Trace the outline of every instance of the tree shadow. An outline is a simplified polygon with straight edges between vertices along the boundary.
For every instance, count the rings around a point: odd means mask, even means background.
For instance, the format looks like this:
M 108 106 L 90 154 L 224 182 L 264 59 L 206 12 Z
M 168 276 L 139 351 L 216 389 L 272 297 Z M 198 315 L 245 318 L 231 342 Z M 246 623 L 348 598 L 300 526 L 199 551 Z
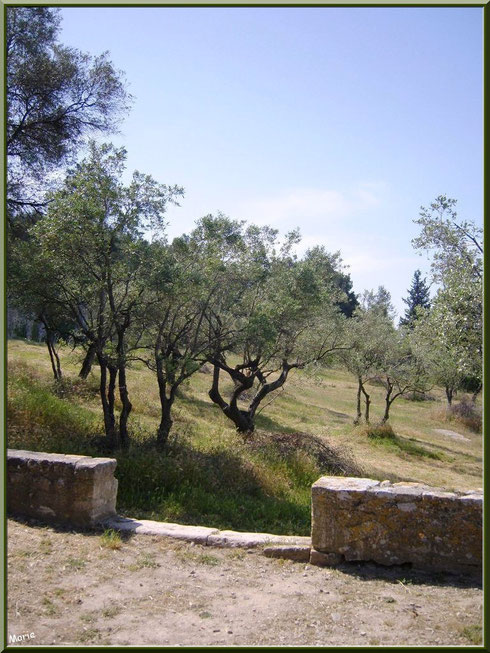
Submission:
M 326 408 L 325 411 L 330 415 L 334 416 L 339 421 L 343 421 L 352 419 L 350 416 L 344 413 L 340 412 L 330 409 Z
M 241 450 L 242 445 L 237 442 L 237 450 L 218 448 L 206 451 L 196 449 L 185 439 L 176 441 L 170 452 L 164 453 L 147 444 L 135 447 L 119 458 L 116 474 L 119 478 L 118 513 L 137 519 L 155 519 L 189 525 L 205 525 L 213 528 L 285 534 L 285 529 L 296 535 L 308 535 L 310 528 L 310 507 L 303 498 L 296 499 L 294 493 L 289 493 L 281 478 L 277 484 L 269 477 L 265 477 L 261 465 L 256 465 L 245 457 Z
M 285 433 L 295 433 L 299 430 L 297 428 L 285 426 L 281 424 L 275 420 L 261 413 L 257 415 L 255 420 L 256 428 L 261 429 L 265 431 L 271 431 Z
M 430 442 L 424 439 L 411 437 L 402 435 L 398 435 L 398 437 L 404 440 L 411 441 L 425 445 L 434 449 L 443 451 L 453 455 L 463 456 L 476 462 L 481 462 L 483 457 L 467 452 L 463 452 L 459 450 L 446 446 L 436 443 Z

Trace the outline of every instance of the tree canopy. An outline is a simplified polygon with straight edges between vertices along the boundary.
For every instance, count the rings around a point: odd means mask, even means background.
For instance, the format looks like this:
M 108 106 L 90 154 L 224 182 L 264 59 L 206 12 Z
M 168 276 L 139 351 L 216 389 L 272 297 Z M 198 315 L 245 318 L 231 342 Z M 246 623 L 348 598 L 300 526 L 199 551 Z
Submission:
M 42 208 L 48 173 L 71 160 L 86 136 L 92 133 L 113 133 L 119 120 L 126 111 L 130 100 L 121 72 L 115 70 L 106 53 L 94 57 L 58 43 L 60 20 L 57 9 L 45 7 L 6 7 L 7 103 L 6 135 L 8 164 L 7 196 L 10 221 Z
M 471 377 L 472 385 L 481 388 L 482 376 L 482 302 L 483 252 L 482 229 L 472 222 L 458 220 L 455 208 L 456 200 L 439 195 L 428 209 L 422 207 L 419 218 L 415 222 L 421 226 L 421 233 L 413 242 L 415 247 L 432 253 L 432 277 L 439 286 L 430 311 L 426 310 L 416 324 L 415 339 L 418 347 L 424 350 L 426 358 L 430 361 L 436 381 L 445 387 L 448 403 L 452 402 L 453 395 Z
M 28 231 L 29 240 L 16 240 L 12 245 L 12 259 L 21 262 L 12 268 L 16 300 L 23 302 L 40 316 L 48 314 L 51 326 L 60 332 L 60 322 L 70 325 L 67 336 L 76 343 L 93 347 L 101 370 L 100 389 L 106 433 L 111 442 L 127 443 L 127 419 L 131 410 L 126 380 L 126 368 L 130 352 L 139 346 L 143 333 L 141 318 L 146 307 L 148 288 L 147 282 L 152 270 L 152 247 L 142 236 L 143 230 L 148 227 L 164 229 L 163 217 L 169 202 L 174 202 L 184 193 L 180 187 L 161 185 L 149 176 L 136 172 L 127 186 L 121 182 L 126 156 L 125 149 L 91 143 L 88 156 L 69 173 L 60 189 L 51 194 L 47 214 Z M 116 379 L 119 384 L 120 399 L 123 407 L 117 429 L 114 411 L 114 394 Z

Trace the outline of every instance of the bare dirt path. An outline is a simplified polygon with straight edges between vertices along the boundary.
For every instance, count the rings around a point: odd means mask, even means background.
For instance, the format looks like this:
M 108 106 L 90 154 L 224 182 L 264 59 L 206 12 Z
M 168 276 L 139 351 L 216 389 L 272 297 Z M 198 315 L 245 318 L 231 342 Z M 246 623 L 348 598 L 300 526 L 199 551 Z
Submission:
M 481 625 L 481 587 L 449 575 L 433 577 L 401 567 L 385 568 L 369 564 L 346 564 L 336 569 L 315 567 L 307 564 L 263 557 L 259 550 L 221 549 L 190 544 L 153 536 L 137 535 L 124 540 L 120 549 L 112 550 L 104 546 L 100 534 L 70 532 L 8 520 L 8 635 L 35 634 L 16 645 L 219 646 L 342 646 L 445 645 L 466 646 L 477 643 Z

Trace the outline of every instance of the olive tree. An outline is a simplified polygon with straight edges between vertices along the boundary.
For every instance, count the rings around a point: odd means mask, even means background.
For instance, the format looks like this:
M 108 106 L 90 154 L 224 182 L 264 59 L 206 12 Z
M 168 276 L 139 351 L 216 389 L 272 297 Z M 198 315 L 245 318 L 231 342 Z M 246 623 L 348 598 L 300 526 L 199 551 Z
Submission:
M 424 351 L 433 371 L 434 380 L 445 388 L 448 404 L 451 404 L 455 392 L 471 379 L 475 398 L 482 385 L 482 298 L 483 252 L 482 229 L 473 222 L 459 220 L 455 208 L 457 201 L 440 195 L 428 208 L 421 207 L 419 218 L 414 221 L 421 227 L 421 234 L 412 241 L 415 248 L 432 253 L 432 278 L 439 286 L 430 311 L 423 312 L 423 319 L 415 330 L 417 346 Z
M 385 391 L 385 405 L 381 423 L 386 423 L 389 419 L 391 407 L 395 400 L 405 395 L 409 392 L 415 392 L 422 393 L 427 392 L 431 385 L 426 363 L 423 358 L 417 356 L 411 344 L 410 331 L 410 325 L 405 329 L 392 330 L 387 336 L 384 355 L 380 361 L 378 374 L 376 378 L 380 381 Z
M 281 246 L 276 231 L 266 227 L 260 228 L 253 225 L 246 228 L 240 223 L 221 220 L 219 227 L 233 237 L 222 240 L 223 249 L 215 253 L 221 257 L 225 277 L 223 285 L 213 298 L 206 315 L 210 337 L 209 361 L 213 366 L 213 380 L 209 395 L 211 399 L 235 425 L 240 433 L 252 433 L 255 428 L 255 419 L 260 406 L 269 395 L 284 386 L 291 371 L 323 359 L 341 346 L 341 329 L 342 317 L 336 303 L 342 299 L 332 279 L 332 259 L 323 251 L 309 251 L 301 261 L 292 254 L 292 248 L 299 238 L 297 232 L 290 232 Z M 229 398 L 223 397 L 222 372 L 233 384 Z M 212 221 L 204 225 L 211 235 L 217 225 Z
M 88 157 L 72 170 L 59 190 L 51 196 L 48 213 L 29 231 L 35 245 L 33 260 L 33 274 L 39 271 L 47 277 L 42 287 L 36 286 L 39 302 L 51 302 L 73 324 L 72 338 L 94 348 L 100 369 L 100 393 L 106 435 L 111 445 L 128 445 L 127 421 L 132 408 L 127 387 L 126 368 L 130 351 L 138 346 L 143 334 L 138 319 L 146 303 L 147 280 L 152 261 L 149 243 L 141 236 L 144 228 L 163 228 L 163 218 L 168 202 L 175 202 L 183 189 L 161 185 L 148 176 L 135 172 L 129 185 L 124 185 L 121 180 L 125 165 L 125 151 L 108 145 L 97 146 L 92 142 Z M 117 424 L 115 414 L 115 396 L 116 382 L 122 407 Z
M 161 413 L 157 436 L 157 445 L 161 448 L 165 447 L 173 424 L 172 411 L 179 387 L 207 362 L 210 350 L 217 352 L 213 334 L 209 330 L 209 312 L 224 284 L 222 265 L 211 257 L 207 251 L 197 247 L 194 239 L 184 235 L 175 239 L 170 245 L 157 241 L 152 244 L 152 267 L 146 279 L 147 295 L 146 308 L 141 318 L 144 335 L 137 358 L 142 361 L 155 373 L 158 385 Z M 218 346 L 223 346 L 223 339 Z
M 364 398 L 364 420 L 367 425 L 370 421 L 370 414 L 371 398 L 366 386 L 369 382 L 379 375 L 385 366 L 388 343 L 395 337 L 395 327 L 386 312 L 386 306 L 384 302 L 380 304 L 365 302 L 358 308 L 346 326 L 346 342 L 348 346 L 338 355 L 342 364 L 356 379 L 357 383 L 355 424 L 359 424 L 362 418 L 362 398 Z

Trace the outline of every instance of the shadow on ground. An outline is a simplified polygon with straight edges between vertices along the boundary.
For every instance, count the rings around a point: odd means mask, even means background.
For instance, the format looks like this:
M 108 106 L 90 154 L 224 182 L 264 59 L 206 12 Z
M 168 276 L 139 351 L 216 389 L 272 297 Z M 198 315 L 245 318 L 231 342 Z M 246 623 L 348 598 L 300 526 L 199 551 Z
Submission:
M 470 588 L 472 587 L 482 589 L 482 577 L 476 572 L 470 575 L 436 571 L 429 571 L 412 568 L 411 563 L 389 566 L 382 565 L 372 562 L 345 561 L 337 567 L 338 570 L 364 581 L 375 580 L 382 580 L 388 583 L 403 585 L 409 593 L 411 585 L 428 585 L 444 587 Z

